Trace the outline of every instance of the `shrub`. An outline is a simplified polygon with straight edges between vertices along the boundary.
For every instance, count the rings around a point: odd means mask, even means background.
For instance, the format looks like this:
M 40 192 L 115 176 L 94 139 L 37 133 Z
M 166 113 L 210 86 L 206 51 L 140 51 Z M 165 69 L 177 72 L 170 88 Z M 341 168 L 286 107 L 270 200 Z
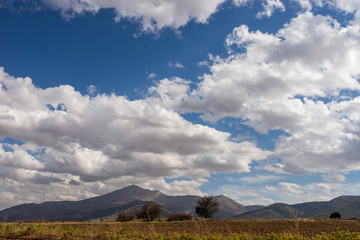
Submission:
M 340 219 L 341 218 L 341 214 L 337 212 L 334 212 L 330 214 L 330 219 L 338 219 L 339 218 Z
M 215 197 L 205 196 L 200 199 L 197 200 L 197 204 L 195 211 L 199 216 L 206 218 L 212 218 L 213 214 L 217 213 L 219 210 L 218 211 L 218 207 L 220 204 L 213 198 Z
M 174 214 L 170 214 L 167 219 L 167 221 L 177 221 L 192 220 L 192 218 L 193 218 L 191 214 L 185 213 L 178 213 Z
M 133 215 L 129 215 L 124 212 L 119 212 L 116 219 L 117 222 L 126 222 L 134 220 L 134 216 Z
M 139 219 L 143 219 L 146 221 L 151 221 L 160 216 L 161 210 L 162 212 L 162 208 L 160 205 L 153 203 L 146 203 L 139 212 L 136 213 L 137 218 Z

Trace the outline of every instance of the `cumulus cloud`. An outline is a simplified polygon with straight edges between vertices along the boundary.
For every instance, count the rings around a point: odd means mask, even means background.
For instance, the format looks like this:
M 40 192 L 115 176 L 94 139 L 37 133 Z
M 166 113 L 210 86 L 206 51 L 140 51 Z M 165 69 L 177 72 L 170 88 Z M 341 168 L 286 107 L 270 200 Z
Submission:
M 309 11 L 298 15 L 276 33 L 272 34 L 249 30 L 247 26 L 243 25 L 234 29 L 225 41 L 230 56 L 223 58 L 217 56 L 211 57 L 212 63 L 209 74 L 203 75 L 202 80 L 195 89 L 191 89 L 189 81 L 178 79 L 159 81 L 157 85 L 150 89 L 153 97 L 153 101 L 162 101 L 165 107 L 184 113 L 195 112 L 202 114 L 202 120 L 215 121 L 229 116 L 242 119 L 243 124 L 250 126 L 260 133 L 266 133 L 270 130 L 281 129 L 287 133 L 276 142 L 276 149 L 272 157 L 280 158 L 283 162 L 269 166 L 268 170 L 298 174 L 313 172 L 321 172 L 348 171 L 360 169 L 359 157 L 360 153 L 357 147 L 359 143 L 359 101 L 360 53 L 360 26 L 350 21 L 348 25 L 342 26 L 335 20 L 328 16 L 315 15 Z
M 242 186 L 236 185 L 224 185 L 219 188 L 219 193 L 224 194 L 232 199 L 236 200 L 237 201 L 241 204 L 246 206 L 247 205 L 264 205 L 266 206 L 271 204 L 275 202 L 274 201 L 266 195 L 266 191 L 263 190 L 265 189 L 260 188 L 254 189 L 254 188 L 243 185 Z
M 83 196 L 75 193 L 65 194 L 66 186 L 77 186 L 77 189 L 96 183 L 108 183 L 115 179 L 113 188 L 131 184 L 144 184 L 145 179 L 150 183 L 146 186 L 174 193 L 199 193 L 198 187 L 203 183 L 203 178 L 209 177 L 211 172 L 238 172 L 249 171 L 249 164 L 254 160 L 265 159 L 269 153 L 258 148 L 254 143 L 248 142 L 235 143 L 230 140 L 230 134 L 205 126 L 191 123 L 183 119 L 178 113 L 144 100 L 131 101 L 121 96 L 99 94 L 95 96 L 82 95 L 69 85 L 43 89 L 34 86 L 30 78 L 14 78 L 0 68 L 0 139 L 11 137 L 26 144 L 2 143 L 0 150 L 1 182 L 14 181 L 23 186 L 25 181 L 35 185 L 45 185 L 64 189 L 64 196 Z M 170 184 L 164 182 L 164 177 L 176 178 L 181 176 L 189 177 L 189 181 L 174 181 Z M 126 183 L 118 179 L 129 177 Z M 4 189 L 16 187 L 4 184 Z M 95 191 L 87 190 L 88 196 Z
M 311 10 L 312 8 L 312 4 L 311 0 L 292 0 L 297 3 L 301 6 L 301 8 L 308 10 Z
M 234 5 L 237 6 L 244 6 L 248 4 L 253 2 L 255 0 L 233 0 Z
M 102 9 L 113 9 L 115 16 L 114 18 L 117 23 L 124 19 L 137 22 L 140 24 L 141 31 L 155 33 L 165 28 L 169 28 L 178 31 L 178 28 L 186 25 L 191 21 L 198 23 L 206 24 L 211 16 L 215 13 L 226 0 L 198 0 L 194 1 L 188 0 L 179 1 L 173 0 L 150 0 L 146 1 L 140 0 L 109 0 L 105 1 L 99 0 L 41 0 L 37 1 L 23 0 L 3 0 L 0 4 L 0 8 L 6 8 L 15 11 L 23 11 L 25 10 L 38 11 L 45 8 L 50 8 L 59 11 L 64 19 L 69 20 L 77 16 L 87 13 L 96 14 Z M 331 0 L 291 0 L 298 3 L 304 9 L 311 10 L 313 5 L 321 7 L 325 5 L 330 5 L 347 12 L 353 12 L 359 10 L 359 1 Z M 277 11 L 286 11 L 285 6 L 282 0 L 262 0 L 262 10 L 256 14 L 256 18 L 270 17 Z M 231 3 L 237 7 L 247 7 L 252 4 L 255 0 L 232 0 Z
M 343 0 L 327 0 L 325 2 L 331 5 L 333 5 L 340 9 L 345 11 L 349 13 L 357 11 L 360 9 L 360 1 L 358 0 L 349 1 Z
M 277 202 L 281 202 L 289 204 L 294 204 L 303 202 L 320 201 L 328 201 L 341 195 L 345 195 L 351 193 L 353 194 L 359 191 L 353 188 L 353 184 L 337 183 L 330 183 L 314 182 L 306 184 L 302 184 L 285 181 L 282 181 L 273 185 L 267 184 L 260 184 L 255 187 L 251 186 L 238 184 L 236 185 L 224 185 L 219 188 L 219 192 L 224 193 L 231 198 L 236 200 L 243 205 L 251 205 L 255 204 L 264 205 L 269 205 Z
M 325 174 L 327 175 L 322 175 L 323 180 L 327 182 L 342 182 L 346 180 L 345 176 L 341 174 Z
M 267 17 L 271 17 L 273 13 L 276 9 L 279 9 L 281 11 L 285 11 L 285 7 L 281 0 L 267 0 L 263 2 L 263 6 L 264 10 L 261 12 L 257 13 L 256 17 L 259 18 L 261 18 L 265 16 Z
M 347 13 L 353 13 L 357 12 L 360 8 L 360 1 L 358 0 L 351 1 L 341 0 L 291 0 L 299 4 L 302 8 L 307 10 L 311 10 L 313 6 L 319 7 L 323 7 L 327 6 L 339 10 L 343 11 Z
M 199 0 L 195 1 L 187 0 L 178 1 L 174 0 L 149 0 L 145 1 L 141 0 L 109 0 L 105 1 L 101 0 L 39 0 L 46 6 L 59 11 L 64 18 L 69 19 L 81 14 L 88 13 L 96 14 L 102 9 L 113 9 L 115 14 L 115 21 L 118 22 L 124 19 L 136 21 L 140 23 L 142 31 L 149 32 L 155 32 L 165 28 L 169 28 L 176 29 L 185 25 L 192 20 L 198 23 L 207 23 L 208 19 L 218 8 L 226 0 Z M 33 3 L 37 1 L 17 0 L 13 1 L 5 0 L 5 3 L 0 3 L 0 7 L 14 9 L 19 5 L 21 9 L 27 8 L 35 9 L 39 9 L 41 4 Z
M 243 177 L 239 179 L 240 181 L 245 182 L 251 184 L 262 183 L 274 181 L 277 181 L 283 178 L 281 176 L 269 175 L 256 175 L 254 176 Z

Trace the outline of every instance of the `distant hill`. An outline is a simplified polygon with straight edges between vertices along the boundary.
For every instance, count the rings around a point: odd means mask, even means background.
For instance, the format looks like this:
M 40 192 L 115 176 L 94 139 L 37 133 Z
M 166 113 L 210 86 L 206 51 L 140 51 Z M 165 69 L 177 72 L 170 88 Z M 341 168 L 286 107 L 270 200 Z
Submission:
M 87 221 L 104 219 L 105 221 L 114 220 L 117 212 L 124 211 L 130 214 L 135 214 L 146 202 L 153 202 L 163 206 L 162 218 L 172 213 L 189 213 L 195 216 L 194 210 L 196 206 L 196 201 L 201 197 L 192 195 L 182 196 L 169 196 L 157 191 L 148 190 L 132 185 L 112 192 L 107 194 L 79 201 L 60 201 L 46 202 L 39 204 L 32 203 L 19 205 L 0 211 L 0 219 L 17 220 L 36 220 L 69 221 Z M 237 202 L 223 195 L 214 197 L 220 204 L 218 213 L 213 216 L 216 218 L 248 218 L 271 219 L 306 218 L 329 218 L 330 214 L 336 211 L 340 213 L 343 219 L 354 218 L 360 219 L 360 196 L 341 196 L 330 201 L 301 203 L 291 205 L 283 203 L 277 203 L 266 207 L 258 205 L 244 206 Z
M 355 218 L 360 219 L 360 196 L 341 196 L 329 201 L 300 203 L 298 204 L 290 205 L 283 203 L 277 203 L 261 209 L 253 211 L 249 211 L 245 213 L 239 215 L 235 218 L 245 218 L 272 219 L 276 219 L 299 218 L 328 218 L 332 212 L 340 212 L 342 219 L 348 219 Z
M 168 196 L 158 191 L 147 190 L 134 185 L 132 185 L 116 191 L 100 196 L 79 201 L 62 201 L 46 202 L 39 204 L 25 204 L 19 205 L 0 211 L 0 219 L 17 220 L 34 220 L 77 221 L 84 221 L 103 218 L 106 219 L 113 218 L 117 212 L 124 211 L 130 214 L 135 214 L 146 202 L 152 202 L 160 204 L 164 208 L 163 216 L 173 213 L 187 212 L 194 215 L 194 211 L 196 204 L 196 200 L 200 198 L 199 196 Z M 214 198 L 220 203 L 219 212 L 214 216 L 217 218 L 232 218 L 247 211 L 246 207 L 233 200 L 221 195 Z

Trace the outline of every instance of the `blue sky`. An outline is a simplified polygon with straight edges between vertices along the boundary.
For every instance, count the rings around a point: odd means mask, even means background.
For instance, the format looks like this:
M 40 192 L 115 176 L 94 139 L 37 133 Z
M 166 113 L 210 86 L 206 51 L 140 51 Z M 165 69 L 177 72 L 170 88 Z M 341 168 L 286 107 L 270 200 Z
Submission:
M 0 110 L 0 209 L 27 202 L 40 202 L 54 200 L 76 200 L 103 194 L 131 184 L 158 190 L 170 195 L 199 194 L 217 195 L 225 194 L 245 205 L 329 200 L 340 195 L 359 195 L 360 83 L 360 1 L 328 0 L 207 0 L 187 1 L 165 0 L 135 1 L 65 0 L 17 0 L 0 2 Z

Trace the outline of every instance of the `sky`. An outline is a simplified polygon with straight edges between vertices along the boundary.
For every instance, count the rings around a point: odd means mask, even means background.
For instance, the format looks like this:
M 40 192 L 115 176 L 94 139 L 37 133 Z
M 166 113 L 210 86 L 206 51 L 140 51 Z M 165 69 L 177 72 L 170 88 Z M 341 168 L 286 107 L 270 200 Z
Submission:
M 0 210 L 23 203 L 63 200 L 79 200 L 100 195 L 133 184 L 170 195 L 225 195 L 244 205 L 269 205 L 276 202 L 295 203 L 313 201 L 327 201 L 341 195 L 360 195 L 360 0 L 102 0 L 1 0 L 0 8 Z

